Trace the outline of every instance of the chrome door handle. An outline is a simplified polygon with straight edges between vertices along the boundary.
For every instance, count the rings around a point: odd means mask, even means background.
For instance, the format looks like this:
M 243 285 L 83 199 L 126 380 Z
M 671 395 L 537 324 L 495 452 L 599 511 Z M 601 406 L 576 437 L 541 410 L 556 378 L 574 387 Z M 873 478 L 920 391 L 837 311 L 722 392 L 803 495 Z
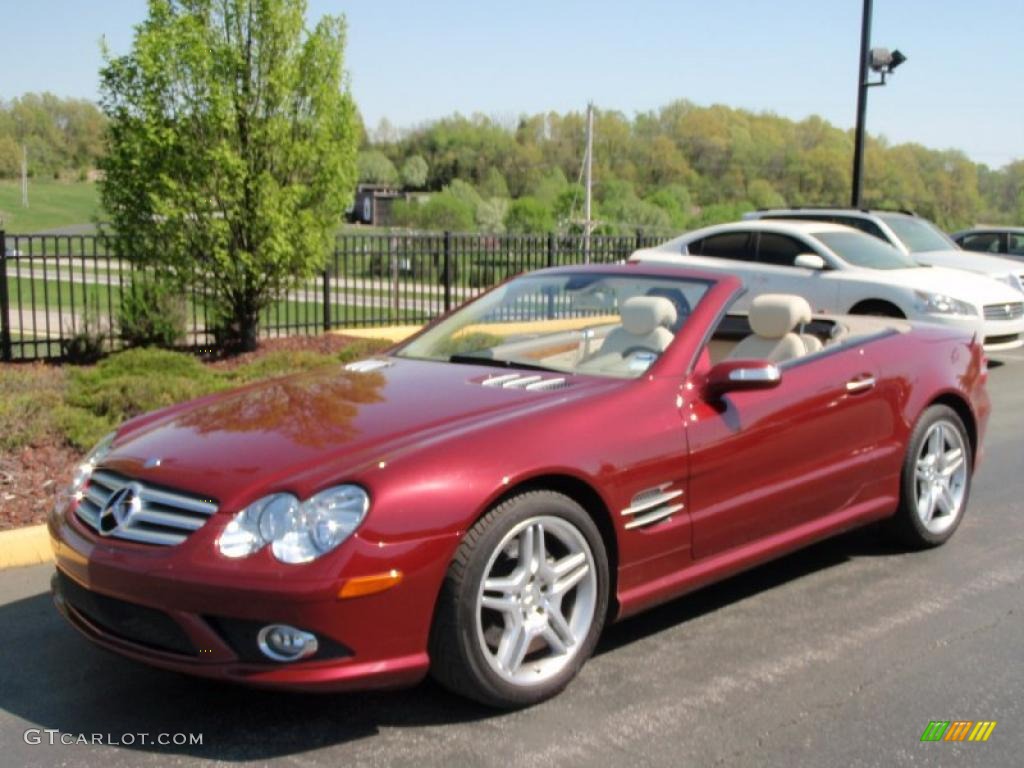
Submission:
M 847 393 L 857 393 L 866 391 L 871 389 L 875 386 L 876 382 L 875 378 L 871 376 L 854 379 L 847 382 L 845 386 Z

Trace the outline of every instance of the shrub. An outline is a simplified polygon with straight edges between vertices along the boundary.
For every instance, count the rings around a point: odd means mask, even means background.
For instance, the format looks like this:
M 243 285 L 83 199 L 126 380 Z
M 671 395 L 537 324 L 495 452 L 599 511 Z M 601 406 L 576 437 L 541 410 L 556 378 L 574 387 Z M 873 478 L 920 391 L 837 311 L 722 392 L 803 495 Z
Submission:
M 120 336 L 128 347 L 148 346 L 158 346 L 171 347 L 183 341 L 186 333 L 187 307 L 185 300 L 163 281 L 151 279 L 133 283 L 130 289 L 125 290 L 122 295 L 119 318 Z
M 99 319 L 98 308 L 87 305 L 81 317 L 81 322 L 70 335 L 63 339 L 61 343 L 62 355 L 66 362 L 77 365 L 87 365 L 95 363 L 103 357 L 106 351 L 109 334 L 109 329 Z
M 41 365 L 0 367 L 0 426 L 0 451 L 15 451 L 30 445 L 37 444 L 58 429 L 54 419 L 55 410 L 59 407 L 62 398 L 63 378 L 58 370 Z
M 134 416 L 208 394 L 224 387 L 226 382 L 190 355 L 155 349 L 136 349 L 113 355 L 91 369 L 70 372 L 66 404 L 59 417 L 61 428 L 67 438 L 78 447 L 88 447 L 88 441 L 100 437 L 119 423 Z

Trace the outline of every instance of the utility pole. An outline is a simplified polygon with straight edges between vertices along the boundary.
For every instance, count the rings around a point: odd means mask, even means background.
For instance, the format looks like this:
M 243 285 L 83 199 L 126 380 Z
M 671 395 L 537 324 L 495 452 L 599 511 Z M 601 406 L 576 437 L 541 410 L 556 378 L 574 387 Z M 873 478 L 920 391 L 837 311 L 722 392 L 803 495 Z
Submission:
M 21 185 L 22 203 L 23 207 L 28 208 L 29 206 L 27 171 L 27 145 L 23 145 L 23 154 L 21 168 Z
M 860 53 L 858 76 L 857 120 L 856 122 L 851 207 L 860 208 L 862 204 L 863 174 L 863 155 L 867 100 L 869 55 L 872 19 L 872 0 L 864 0 L 863 7 Z
M 589 102 L 587 112 L 586 137 L 585 170 L 584 231 L 584 263 L 590 263 L 590 240 L 592 224 L 592 159 L 593 137 L 593 122 L 594 112 L 593 103 Z

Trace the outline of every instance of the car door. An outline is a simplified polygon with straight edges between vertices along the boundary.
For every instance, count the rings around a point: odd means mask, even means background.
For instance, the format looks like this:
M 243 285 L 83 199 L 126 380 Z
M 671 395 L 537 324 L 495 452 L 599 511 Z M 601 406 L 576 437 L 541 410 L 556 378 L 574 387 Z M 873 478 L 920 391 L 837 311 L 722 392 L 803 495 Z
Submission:
M 683 404 L 690 454 L 690 504 L 693 558 L 705 558 L 801 526 L 812 526 L 823 518 L 866 502 L 864 495 L 883 460 L 888 436 L 893 433 L 892 413 L 875 387 L 876 373 L 863 345 L 851 343 L 781 365 L 781 382 L 773 389 L 732 392 L 717 402 L 708 402 L 697 385 Z
M 758 269 L 756 293 L 793 293 L 806 298 L 815 313 L 838 311 L 839 290 L 837 282 L 832 280 L 828 270 L 820 270 L 794 266 L 795 258 L 801 254 L 821 254 L 811 243 L 785 234 L 773 232 L 758 232 L 756 250 Z

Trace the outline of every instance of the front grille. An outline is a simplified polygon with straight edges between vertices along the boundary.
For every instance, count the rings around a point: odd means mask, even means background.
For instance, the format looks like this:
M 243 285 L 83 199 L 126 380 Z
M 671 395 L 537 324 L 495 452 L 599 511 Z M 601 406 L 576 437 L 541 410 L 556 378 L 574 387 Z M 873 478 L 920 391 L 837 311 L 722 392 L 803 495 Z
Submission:
M 94 472 L 76 508 L 76 514 L 83 522 L 101 535 L 143 543 L 167 546 L 180 544 L 194 531 L 202 527 L 218 508 L 213 500 L 200 498 L 150 486 L 105 470 L 99 470 Z M 106 509 L 114 496 L 123 491 L 119 499 L 114 499 L 113 509 Z
M 93 592 L 83 587 L 58 570 L 52 584 L 54 595 L 58 600 L 62 600 L 76 612 L 103 631 L 124 640 L 158 650 L 188 655 L 196 655 L 195 648 L 182 628 L 169 616 L 161 611 Z
M 1024 317 L 1024 302 L 1009 302 L 1011 303 L 984 305 L 984 317 L 988 320 L 1012 320 Z

